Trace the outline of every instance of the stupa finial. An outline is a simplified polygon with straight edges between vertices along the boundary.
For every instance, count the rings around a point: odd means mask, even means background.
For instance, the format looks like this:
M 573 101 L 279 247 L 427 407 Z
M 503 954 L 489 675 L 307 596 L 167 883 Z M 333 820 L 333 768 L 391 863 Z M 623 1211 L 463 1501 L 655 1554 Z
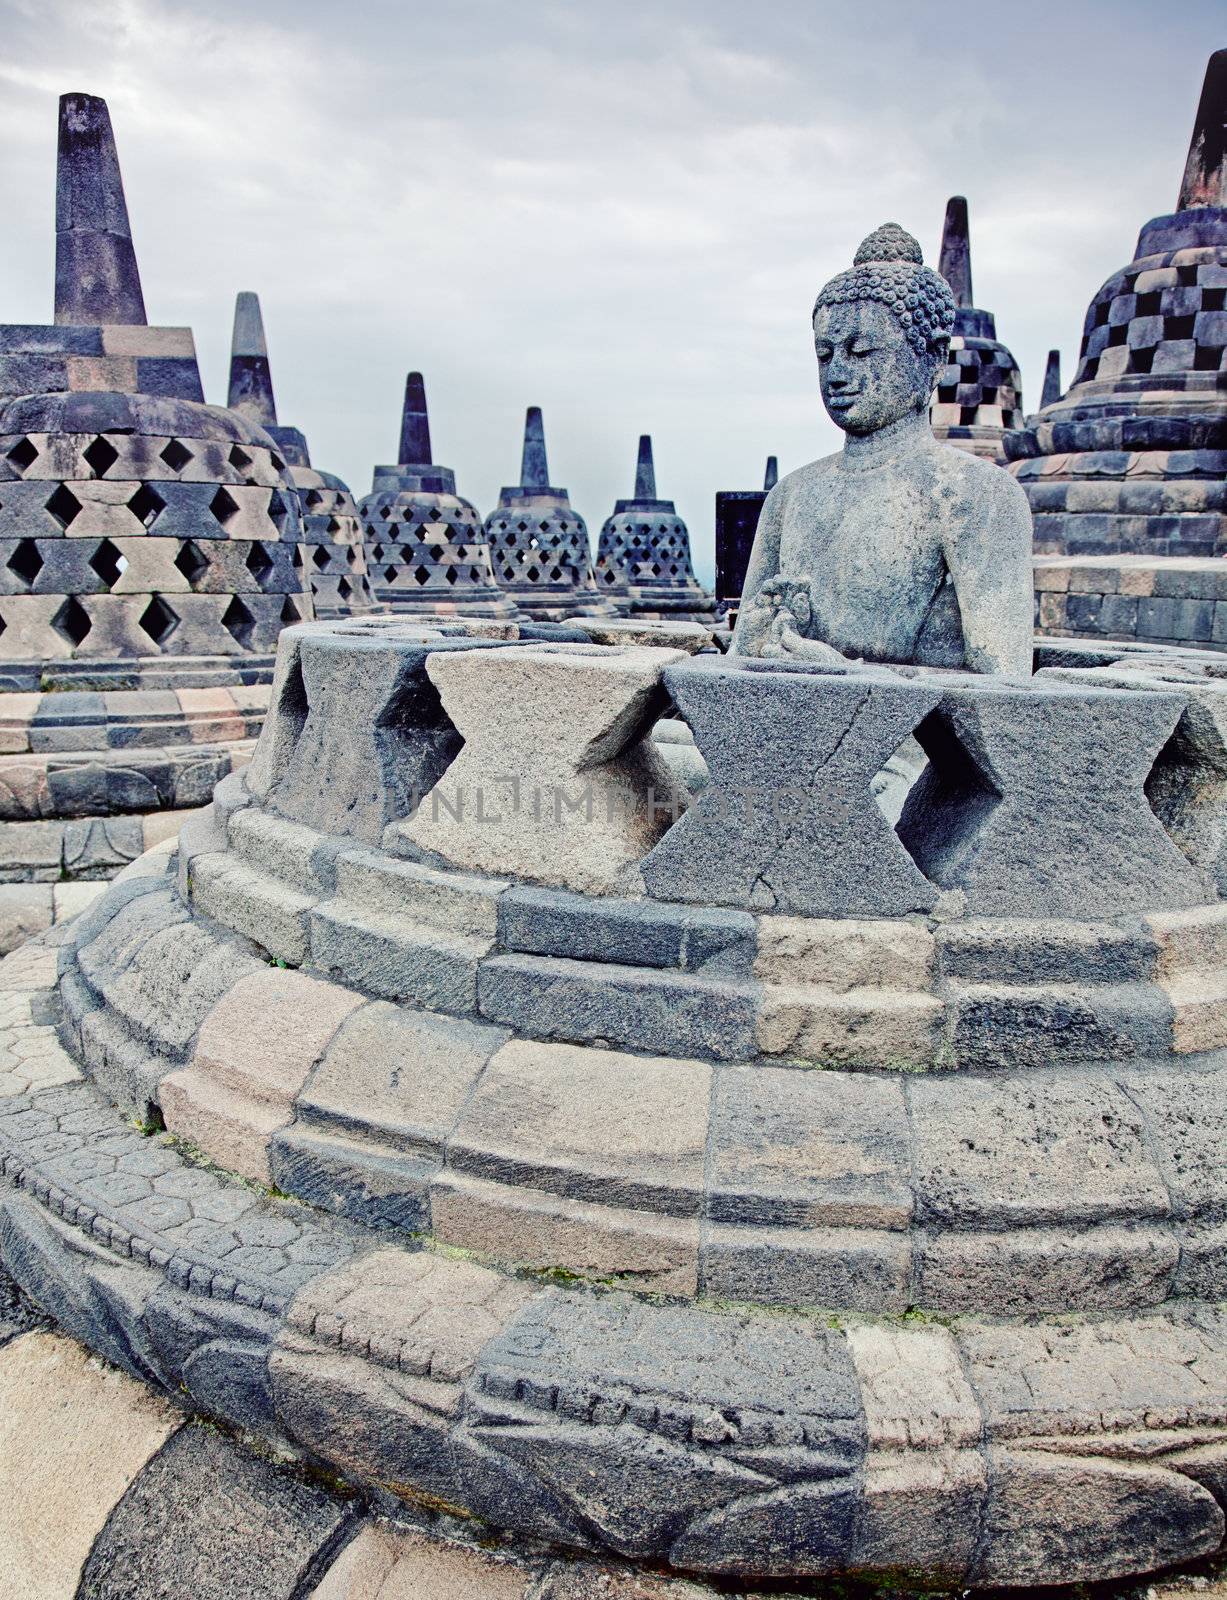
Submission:
M 229 378 L 228 405 L 262 427 L 277 426 L 277 414 L 260 304 L 257 294 L 243 290 L 236 297 Z
M 1060 349 L 1053 349 L 1048 353 L 1041 399 L 1041 410 L 1054 403 L 1061 397 Z
M 948 200 L 944 222 L 938 270 L 951 286 L 957 308 L 968 308 L 974 306 L 970 257 L 968 205 L 965 197 L 957 195 Z
M 417 371 L 407 374 L 398 461 L 404 464 L 432 464 L 432 455 L 427 406 L 423 375 Z
M 764 490 L 769 491 L 778 483 L 778 461 L 776 455 L 770 455 L 767 459 L 764 480 Z
M 549 478 L 542 414 L 540 407 L 530 406 L 526 414 L 520 483 L 523 488 L 543 489 L 549 486 Z
M 1177 205 L 1177 211 L 1207 207 L 1227 207 L 1227 48 L 1214 52 L 1208 61 Z
M 146 324 L 147 319 L 109 111 L 103 98 L 72 92 L 60 97 L 57 157 L 56 222 L 55 323 L 63 325 Z
M 641 435 L 639 443 L 634 497 L 635 501 L 646 500 L 654 500 L 656 496 L 656 489 L 652 441 L 650 435 Z

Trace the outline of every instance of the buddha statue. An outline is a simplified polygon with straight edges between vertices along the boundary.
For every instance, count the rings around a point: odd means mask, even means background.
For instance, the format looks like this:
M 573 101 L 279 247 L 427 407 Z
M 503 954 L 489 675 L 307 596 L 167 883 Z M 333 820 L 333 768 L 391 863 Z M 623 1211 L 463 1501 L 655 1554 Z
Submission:
M 735 654 L 807 661 L 841 673 L 862 662 L 964 669 L 982 673 L 1031 674 L 1033 603 L 1030 512 L 1025 495 L 1011 476 L 993 463 L 935 441 L 929 421 L 929 403 L 954 322 L 954 297 L 944 279 L 925 266 L 918 242 L 896 224 L 885 224 L 861 243 L 851 268 L 823 287 L 814 306 L 813 324 L 823 402 L 846 436 L 843 449 L 780 478 L 765 503 L 752 552 L 732 649 Z

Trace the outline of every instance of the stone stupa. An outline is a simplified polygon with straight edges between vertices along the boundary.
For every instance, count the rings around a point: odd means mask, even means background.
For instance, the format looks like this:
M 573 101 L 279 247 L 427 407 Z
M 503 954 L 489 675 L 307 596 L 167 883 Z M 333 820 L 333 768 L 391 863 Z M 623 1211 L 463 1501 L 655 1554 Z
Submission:
M 657 498 L 652 441 L 648 434 L 639 439 L 634 495 L 630 499 L 617 501 L 612 515 L 605 521 L 600 534 L 595 570 L 598 592 L 611 599 L 625 615 L 641 618 L 711 620 L 717 602 L 698 583 L 693 570 L 688 530 L 673 502 Z
M 361 522 L 351 490 L 340 478 L 312 467 L 306 438 L 298 428 L 279 425 L 260 302 L 256 293 L 240 292 L 236 298 L 229 379 L 228 407 L 264 430 L 278 447 L 298 494 L 301 523 L 302 554 L 317 616 L 328 617 L 362 614 L 374 609 L 366 572 Z
M 577 615 L 609 614 L 614 607 L 597 592 L 586 523 L 572 507 L 566 489 L 550 486 L 541 408 L 533 406 L 526 412 L 520 484 L 502 488 L 497 508 L 486 518 L 485 531 L 497 584 L 529 619 L 559 621 Z
M 204 804 L 217 780 L 247 758 L 266 707 L 272 656 L 281 627 L 313 615 L 300 560 L 298 504 L 282 458 L 268 435 L 234 411 L 204 405 L 191 330 L 148 327 L 116 150 L 105 101 L 73 93 L 60 100 L 57 170 L 55 323 L 0 327 L 0 725 L 0 943 L 8 945 L 87 893 L 76 884 L 109 876 L 177 823 L 185 809 Z
M 1171 642 L 1220 649 L 1227 642 L 1227 500 L 1227 156 L 1223 132 L 1227 111 L 1227 49 L 1210 57 L 1175 210 L 1143 225 L 1132 261 L 1103 284 L 1088 307 L 1075 381 L 1005 440 L 1006 453 L 1034 511 L 1040 632 L 1067 637 Z
M 997 337 L 994 313 L 975 307 L 973 296 L 967 200 L 960 195 L 950 198 L 945 215 L 938 270 L 954 292 L 956 313 L 946 364 L 940 369 L 930 411 L 934 434 L 940 441 L 1003 463 L 1002 440 L 1005 430 L 1022 426 L 1022 381 L 1014 356 Z
M 511 621 L 519 614 L 516 607 L 496 584 L 486 532 L 475 506 L 457 494 L 454 470 L 434 464 L 423 375 L 410 371 L 406 384 L 397 464 L 375 466 L 372 492 L 359 501 L 369 579 L 376 602 L 397 612 L 423 616 L 463 615 Z

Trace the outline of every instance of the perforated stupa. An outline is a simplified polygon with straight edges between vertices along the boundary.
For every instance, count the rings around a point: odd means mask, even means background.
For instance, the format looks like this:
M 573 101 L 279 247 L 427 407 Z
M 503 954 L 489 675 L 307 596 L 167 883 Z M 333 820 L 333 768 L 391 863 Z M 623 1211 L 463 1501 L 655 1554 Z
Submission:
M 397 465 L 375 466 L 372 492 L 360 501 L 368 575 L 376 602 L 397 612 L 422 616 L 463 614 L 509 619 L 517 614 L 515 605 L 496 584 L 486 532 L 476 507 L 457 494 L 454 470 L 434 464 L 423 375 L 413 371 L 407 376 Z
M 485 532 L 497 583 L 527 617 L 557 621 L 572 615 L 612 612 L 612 605 L 597 592 L 586 521 L 572 508 L 567 491 L 550 485 L 541 408 L 529 407 L 526 414 L 520 484 L 502 488 L 498 505 L 485 520 Z
M 306 438 L 298 428 L 279 425 L 260 303 L 254 292 L 240 292 L 236 298 L 230 368 L 228 406 L 264 430 L 276 444 L 297 492 L 301 519 L 302 561 L 310 583 L 316 616 L 326 617 L 362 614 L 374 609 L 367 577 L 361 524 L 356 503 L 349 488 L 339 477 L 312 467 Z
M 700 587 L 694 575 L 688 531 L 673 502 L 657 498 L 652 441 L 648 434 L 639 439 L 634 495 L 630 499 L 617 501 L 612 515 L 605 521 L 600 534 L 595 571 L 598 591 L 614 601 L 620 611 L 638 617 L 709 617 L 715 608 L 715 599 Z
M 5 729 L 0 775 L 6 941 L 48 919 L 70 880 L 110 875 L 183 809 L 204 803 L 218 778 L 247 756 L 266 703 L 273 651 L 281 627 L 313 615 L 299 548 L 299 505 L 281 453 L 266 432 L 236 412 L 203 404 L 191 330 L 148 327 L 109 115 L 102 99 L 71 93 L 60 101 L 55 324 L 0 328 L 0 715 Z

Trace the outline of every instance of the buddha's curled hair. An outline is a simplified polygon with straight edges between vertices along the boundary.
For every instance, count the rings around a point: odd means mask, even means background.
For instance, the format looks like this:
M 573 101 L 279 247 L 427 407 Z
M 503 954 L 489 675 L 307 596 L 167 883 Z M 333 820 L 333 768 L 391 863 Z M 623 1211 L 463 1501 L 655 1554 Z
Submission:
M 935 354 L 943 349 L 953 329 L 955 309 L 953 294 L 945 279 L 923 264 L 923 254 L 917 241 L 896 223 L 885 223 L 868 236 L 856 250 L 853 268 L 840 273 L 824 286 L 815 301 L 814 314 L 823 306 L 870 298 L 885 305 L 904 327 L 908 341 L 919 354 Z

